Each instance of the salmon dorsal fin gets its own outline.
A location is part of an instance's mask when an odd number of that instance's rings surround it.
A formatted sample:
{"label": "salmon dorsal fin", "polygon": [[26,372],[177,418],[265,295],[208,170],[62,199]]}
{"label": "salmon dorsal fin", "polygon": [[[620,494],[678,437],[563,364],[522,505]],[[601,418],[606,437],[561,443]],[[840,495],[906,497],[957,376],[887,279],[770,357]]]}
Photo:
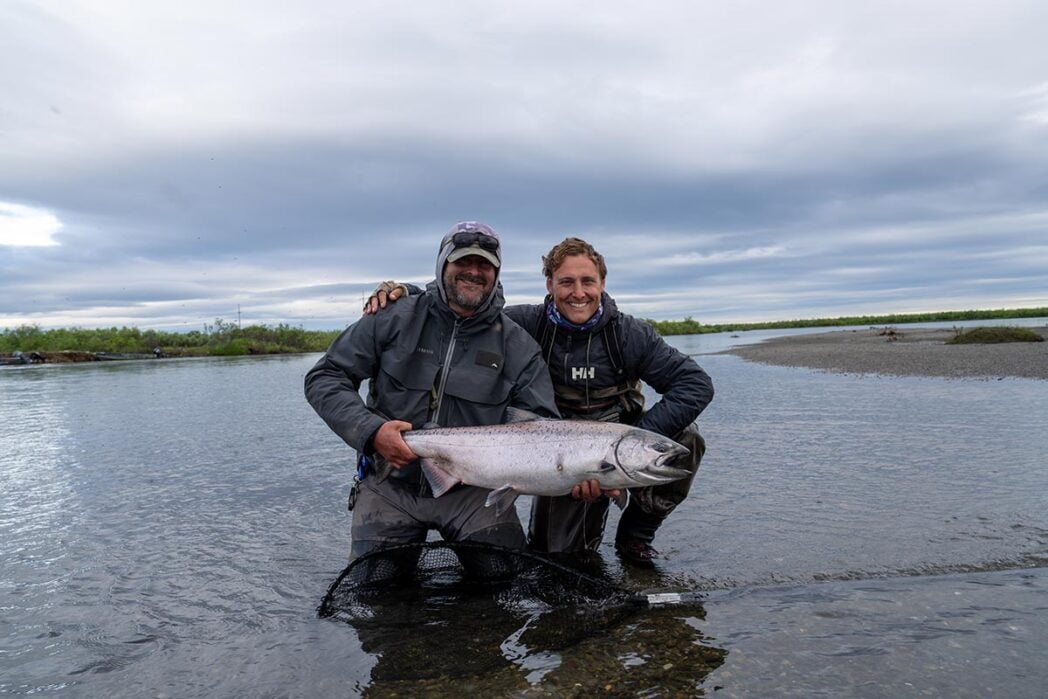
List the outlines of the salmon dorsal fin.
{"label": "salmon dorsal fin", "polygon": [[506,408],[506,416],[505,423],[507,424],[532,421],[544,419],[542,416],[524,409],[516,408],[511,406]]}

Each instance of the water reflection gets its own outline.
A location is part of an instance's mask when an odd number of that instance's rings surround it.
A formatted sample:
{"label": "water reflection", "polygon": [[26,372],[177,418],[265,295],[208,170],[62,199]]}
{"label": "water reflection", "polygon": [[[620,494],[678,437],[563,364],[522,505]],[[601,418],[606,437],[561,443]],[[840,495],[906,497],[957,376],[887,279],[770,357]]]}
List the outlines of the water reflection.
{"label": "water reflection", "polygon": [[[548,561],[506,551],[466,551],[473,564],[484,554],[499,563],[484,568],[508,573],[497,578],[480,578],[454,560],[451,550],[463,561],[459,547],[433,543],[424,550],[404,545],[354,561],[336,580],[320,608],[320,614],[346,623],[355,628],[363,650],[375,658],[366,695],[456,695],[468,686],[468,694],[498,694],[541,686],[544,694],[587,695],[633,695],[649,692],[695,695],[704,677],[725,661],[726,651],[706,643],[697,625],[706,615],[699,602],[669,607],[649,607],[645,596],[629,590],[610,577],[600,558]],[[408,558],[419,563],[408,575],[403,566]]]}

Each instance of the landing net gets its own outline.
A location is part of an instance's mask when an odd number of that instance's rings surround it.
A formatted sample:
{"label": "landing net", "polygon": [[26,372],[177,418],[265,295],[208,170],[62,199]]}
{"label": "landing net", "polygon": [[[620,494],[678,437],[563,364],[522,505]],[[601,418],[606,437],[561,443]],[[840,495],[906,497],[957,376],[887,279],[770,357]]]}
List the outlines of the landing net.
{"label": "landing net", "polygon": [[492,596],[508,609],[529,613],[568,608],[587,610],[648,605],[648,596],[622,588],[611,581],[585,571],[530,552],[506,549],[488,544],[436,541],[393,546],[374,551],[353,561],[331,585],[318,610],[319,616],[370,620],[389,607],[415,601],[447,602],[455,597]]}

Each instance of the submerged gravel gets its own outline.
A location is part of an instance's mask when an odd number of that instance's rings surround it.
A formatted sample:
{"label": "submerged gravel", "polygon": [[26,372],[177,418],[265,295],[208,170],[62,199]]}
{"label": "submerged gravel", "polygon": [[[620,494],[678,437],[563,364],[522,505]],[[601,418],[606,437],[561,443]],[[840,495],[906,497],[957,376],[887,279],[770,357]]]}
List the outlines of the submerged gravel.
{"label": "submerged gravel", "polygon": [[[870,328],[774,338],[757,344],[737,347],[719,353],[736,355],[751,361],[774,365],[804,367],[843,373],[993,378],[1016,377],[1048,379],[1048,342],[1021,342],[990,344],[946,344],[955,334],[952,329],[921,329],[891,330],[883,328]],[[1029,328],[1048,340],[1048,327]]]}

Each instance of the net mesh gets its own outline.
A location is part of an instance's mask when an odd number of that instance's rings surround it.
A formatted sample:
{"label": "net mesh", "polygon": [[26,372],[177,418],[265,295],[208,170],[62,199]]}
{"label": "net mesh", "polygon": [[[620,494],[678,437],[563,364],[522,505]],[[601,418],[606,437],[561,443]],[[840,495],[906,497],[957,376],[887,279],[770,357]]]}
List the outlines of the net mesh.
{"label": "net mesh", "polygon": [[428,542],[388,547],[374,551],[353,561],[331,585],[318,610],[319,616],[352,619],[372,619],[381,610],[411,602],[431,601],[439,604],[451,598],[481,595],[493,596],[506,609],[528,612],[568,608],[603,608],[646,604],[646,598],[577,567],[525,551],[511,550],[487,544],[464,542]]}

